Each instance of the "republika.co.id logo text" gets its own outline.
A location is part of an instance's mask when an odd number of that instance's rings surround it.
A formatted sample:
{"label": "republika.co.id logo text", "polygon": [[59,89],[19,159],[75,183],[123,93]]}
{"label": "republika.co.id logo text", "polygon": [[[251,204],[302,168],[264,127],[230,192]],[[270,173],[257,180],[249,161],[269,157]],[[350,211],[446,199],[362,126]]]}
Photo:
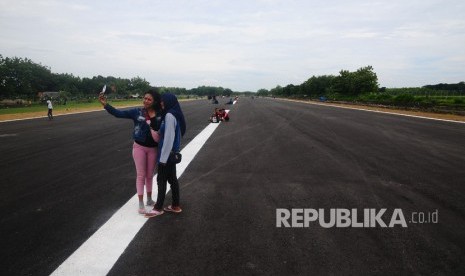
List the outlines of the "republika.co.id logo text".
{"label": "republika.co.id logo text", "polygon": [[356,209],[332,208],[328,211],[324,209],[300,208],[289,209],[279,208],[276,211],[276,227],[295,228],[310,227],[311,224],[318,224],[324,228],[345,228],[349,227],[358,228],[374,228],[379,227],[383,228],[404,227],[408,227],[408,224],[421,224],[438,223],[438,210],[431,212],[411,212],[408,222],[405,216],[403,210],[398,208],[393,210],[392,214],[388,215],[386,207],[378,210],[368,208],[360,210]]}

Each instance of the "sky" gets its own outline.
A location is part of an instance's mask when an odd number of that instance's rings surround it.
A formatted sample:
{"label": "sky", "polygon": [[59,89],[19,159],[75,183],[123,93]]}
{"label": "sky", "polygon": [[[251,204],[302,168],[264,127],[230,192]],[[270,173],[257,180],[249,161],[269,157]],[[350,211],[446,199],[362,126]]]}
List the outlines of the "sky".
{"label": "sky", "polygon": [[380,87],[417,87],[429,84],[446,83],[457,83],[465,80],[465,0],[391,0],[387,1],[343,0],[316,1],[312,0],[235,0],[148,0],[120,1],[0,0],[0,54],[5,57],[27,58],[50,68],[53,73],[69,73],[82,78],[100,75],[126,78],[143,77],[154,86],[193,88],[200,86],[219,86],[237,91],[252,91],[302,83],[312,76],[338,75],[341,70],[353,71],[371,64],[376,72]]}

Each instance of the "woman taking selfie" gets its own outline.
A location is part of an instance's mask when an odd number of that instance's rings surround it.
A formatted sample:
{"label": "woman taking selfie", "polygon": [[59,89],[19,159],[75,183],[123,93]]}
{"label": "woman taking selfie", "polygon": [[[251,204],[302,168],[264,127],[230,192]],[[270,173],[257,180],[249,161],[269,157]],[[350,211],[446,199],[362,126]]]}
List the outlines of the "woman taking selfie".
{"label": "woman taking selfie", "polygon": [[99,96],[99,100],[107,112],[118,118],[132,119],[134,123],[133,136],[134,143],[132,152],[137,174],[136,181],[136,187],[139,200],[139,207],[138,212],[145,215],[146,211],[143,200],[144,184],[147,192],[147,205],[152,206],[156,203],[152,199],[152,187],[153,177],[156,166],[157,150],[159,138],[157,132],[160,127],[161,123],[160,101],[161,99],[160,95],[156,89],[151,89],[144,94],[143,103],[142,107],[125,110],[118,110],[107,103],[106,99],[102,92]]}

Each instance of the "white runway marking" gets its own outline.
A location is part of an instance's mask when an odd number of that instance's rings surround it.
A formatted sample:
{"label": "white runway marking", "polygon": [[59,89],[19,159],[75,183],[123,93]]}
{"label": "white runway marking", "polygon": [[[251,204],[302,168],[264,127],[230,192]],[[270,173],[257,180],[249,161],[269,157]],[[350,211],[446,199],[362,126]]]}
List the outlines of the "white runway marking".
{"label": "white runway marking", "polygon": [[[95,233],[50,275],[106,275],[129,244],[148,219],[141,215],[137,214],[138,198],[136,194],[122,207]],[[189,164],[218,126],[220,124],[209,124],[206,128],[193,139],[181,152],[183,157],[181,163],[176,166],[179,179]],[[152,195],[153,198],[157,198],[157,189],[155,188]],[[154,177],[154,183],[156,183],[156,174]]]}

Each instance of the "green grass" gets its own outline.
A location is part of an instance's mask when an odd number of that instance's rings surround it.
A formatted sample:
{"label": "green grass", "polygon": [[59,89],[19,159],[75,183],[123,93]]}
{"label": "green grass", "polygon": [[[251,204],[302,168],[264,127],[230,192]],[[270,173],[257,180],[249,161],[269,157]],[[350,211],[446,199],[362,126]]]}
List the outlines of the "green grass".
{"label": "green grass", "polygon": [[[58,111],[70,109],[70,110],[83,109],[83,110],[93,108],[97,109],[102,107],[100,103],[97,99],[92,99],[88,100],[84,99],[82,100],[72,101],[68,101],[66,105],[61,104],[57,102],[53,104],[53,110]],[[0,108],[0,115],[13,114],[23,113],[38,112],[47,112],[47,105],[44,103],[34,103],[29,106],[11,107],[6,107]],[[116,100],[108,99],[108,103],[115,107],[126,106],[142,106],[142,99]],[[186,96],[179,96],[178,99],[181,100],[186,99]]]}
{"label": "green grass", "polygon": [[432,108],[437,107],[444,107],[451,108],[459,110],[465,110],[465,96],[416,96],[412,94],[404,94],[392,95],[384,93],[372,93],[351,97],[340,97],[342,96],[331,98],[337,100],[350,101],[362,103],[388,105],[398,107]]}
{"label": "green grass", "polygon": [[[33,103],[32,105],[24,107],[16,107],[0,108],[0,115],[9,114],[25,113],[34,112],[47,112],[47,104]],[[87,109],[94,108],[96,109],[101,108],[101,104],[96,100],[92,100],[91,102],[87,102],[68,101],[66,105],[55,103],[53,105],[55,111],[70,109]],[[142,105],[142,99],[135,99],[133,100],[110,100],[108,101],[111,105],[116,106]]]}

